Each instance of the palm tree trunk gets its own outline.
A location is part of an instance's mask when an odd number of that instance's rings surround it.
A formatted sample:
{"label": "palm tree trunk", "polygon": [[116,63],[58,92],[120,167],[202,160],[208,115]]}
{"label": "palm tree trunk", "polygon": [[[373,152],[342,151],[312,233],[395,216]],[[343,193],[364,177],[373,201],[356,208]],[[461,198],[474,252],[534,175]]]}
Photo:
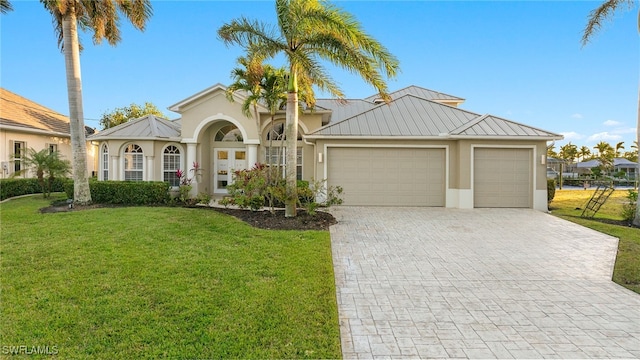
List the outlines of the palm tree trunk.
{"label": "palm tree trunk", "polygon": [[[637,123],[637,135],[636,133],[637,138],[636,140],[639,144],[640,142],[640,84],[639,82],[638,98],[638,102]],[[638,200],[636,203],[636,214],[633,223],[636,226],[640,226],[640,206],[638,206]],[[638,181],[638,177],[640,174],[640,157],[638,160],[638,164],[636,170],[636,181]],[[639,29],[640,27],[640,11],[639,13]]]}
{"label": "palm tree trunk", "polygon": [[72,174],[74,182],[74,202],[77,204],[87,204],[91,202],[91,197],[87,173],[87,164],[86,143],[83,112],[80,57],[79,59],[79,46],[77,28],[77,22],[73,2],[69,2],[71,7],[63,18],[63,39],[70,117],[70,127],[73,169]]}
{"label": "palm tree trunk", "polygon": [[298,118],[298,106],[297,83],[296,73],[292,70],[290,73],[289,87],[287,97],[286,119],[285,130],[286,158],[285,172],[286,186],[285,217],[296,217],[297,195],[297,140]]}

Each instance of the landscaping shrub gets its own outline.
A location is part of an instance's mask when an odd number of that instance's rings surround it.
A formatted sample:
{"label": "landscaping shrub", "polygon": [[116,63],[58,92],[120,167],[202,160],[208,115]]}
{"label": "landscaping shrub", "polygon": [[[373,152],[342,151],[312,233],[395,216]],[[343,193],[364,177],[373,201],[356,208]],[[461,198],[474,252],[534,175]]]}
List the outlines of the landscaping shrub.
{"label": "landscaping shrub", "polygon": [[[284,207],[287,194],[286,189],[286,181],[280,177],[278,170],[267,166],[263,164],[256,164],[252,169],[240,170],[234,172],[234,183],[226,187],[230,195],[219,201],[223,206],[234,205],[244,209],[249,208],[256,211],[266,206],[272,209],[275,207]],[[313,215],[317,207],[323,205],[328,206],[341,203],[341,199],[337,197],[342,191],[341,187],[337,193],[335,189],[331,189],[329,198],[324,193],[324,187],[317,184],[325,184],[322,182],[314,183],[314,186],[310,186],[309,182],[304,180],[297,180],[297,191],[298,205],[303,207],[307,210],[309,214]],[[315,203],[319,195],[325,195],[324,197],[332,201],[326,201],[321,204]]]}
{"label": "landscaping shrub", "polygon": [[[37,178],[12,178],[8,179],[0,179],[0,200],[4,200],[12,197],[30,194],[35,194],[42,193],[42,187]],[[68,180],[64,178],[55,178],[51,185],[51,192],[61,192],[65,191],[65,182]]]}
{"label": "landscaping shrub", "polygon": [[547,195],[548,203],[550,203],[553,199],[555,197],[556,185],[556,180],[554,179],[547,179]]}
{"label": "landscaping shrub", "polygon": [[[90,189],[93,203],[133,205],[154,205],[167,203],[169,199],[168,191],[169,187],[168,183],[162,182],[119,181],[89,181]],[[73,182],[69,181],[65,188],[68,197],[73,198]]]}
{"label": "landscaping shrub", "polygon": [[629,188],[626,198],[628,200],[627,203],[623,204],[622,209],[622,216],[624,220],[631,224],[635,217],[638,197],[638,192]]}

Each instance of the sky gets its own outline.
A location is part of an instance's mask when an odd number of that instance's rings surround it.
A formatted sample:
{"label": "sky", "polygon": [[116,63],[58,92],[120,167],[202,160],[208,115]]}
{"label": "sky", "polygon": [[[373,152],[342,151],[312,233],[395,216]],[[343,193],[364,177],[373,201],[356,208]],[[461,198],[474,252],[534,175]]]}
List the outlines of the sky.
{"label": "sky", "polygon": [[[637,28],[637,8],[619,13],[583,48],[580,40],[589,12],[601,3],[597,1],[332,1],[335,5],[353,14],[360,22],[364,30],[382,43],[399,59],[401,72],[396,78],[387,80],[391,91],[415,85],[467,99],[460,108],[481,114],[490,114],[564,135],[565,140],[555,142],[557,147],[570,142],[591,147],[602,140],[613,144],[624,140],[627,150],[635,139],[640,78],[640,38]],[[85,48],[81,55],[85,124],[100,129],[98,121],[103,114],[132,103],[153,102],[171,119],[178,118],[168,107],[217,83],[231,84],[230,72],[244,51],[239,47],[226,47],[217,36],[218,27],[240,16],[276,24],[273,1],[152,1],[154,13],[143,33],[138,31],[122,20],[122,40],[115,48],[104,42],[100,45],[92,44],[90,33],[80,34]],[[14,11],[0,16],[0,86],[68,116],[64,58],[58,47],[50,15],[38,1],[12,0]],[[342,88],[347,98],[363,98],[374,94],[375,90],[356,76],[326,64],[330,73]],[[281,67],[281,58],[271,63]]]}

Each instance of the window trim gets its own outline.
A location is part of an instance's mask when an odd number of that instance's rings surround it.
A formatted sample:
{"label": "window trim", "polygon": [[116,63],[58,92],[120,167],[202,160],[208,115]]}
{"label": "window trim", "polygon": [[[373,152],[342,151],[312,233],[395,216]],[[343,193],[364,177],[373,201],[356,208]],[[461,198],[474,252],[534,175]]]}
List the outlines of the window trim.
{"label": "window trim", "polygon": [[[22,162],[23,153],[26,151],[27,146],[25,141],[15,140],[11,143],[12,149],[12,155],[13,161],[12,159],[13,164],[12,169],[14,174],[24,170]],[[16,152],[16,145],[20,145],[20,150]],[[21,176],[25,176],[24,172]]]}
{"label": "window trim", "polygon": [[105,181],[109,180],[109,147],[107,143],[103,143],[101,147],[100,148],[100,172],[101,180]]}
{"label": "window trim", "polygon": [[[165,173],[170,170],[165,170],[165,151],[171,146],[175,147],[178,151],[178,169],[184,170],[184,151],[183,147],[179,144],[175,143],[168,143],[162,148],[161,169],[161,181],[165,181]],[[179,187],[179,178],[178,180],[178,185],[169,185],[173,188]],[[176,169],[172,170],[174,174]],[[174,155],[176,154],[171,154]]]}
{"label": "window trim", "polygon": [[[125,181],[145,181],[145,164],[144,151],[142,147],[136,143],[130,143],[125,145],[123,149],[122,163],[123,179]],[[140,155],[142,158],[140,169],[126,169],[127,160],[127,156],[131,154]],[[140,179],[127,179],[127,174],[132,175],[130,174],[134,172],[138,172],[142,175]],[[141,151],[137,152],[128,152],[131,146],[135,146]],[[135,165],[135,162],[132,164]]]}

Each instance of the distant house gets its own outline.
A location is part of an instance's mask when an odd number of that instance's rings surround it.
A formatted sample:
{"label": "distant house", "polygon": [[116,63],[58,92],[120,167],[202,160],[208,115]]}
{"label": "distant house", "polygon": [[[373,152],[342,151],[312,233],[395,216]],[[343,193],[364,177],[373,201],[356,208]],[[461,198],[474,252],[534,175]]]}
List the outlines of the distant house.
{"label": "distant house", "polygon": [[[638,163],[629,160],[625,158],[613,158],[613,164],[614,168],[613,172],[619,172],[621,171],[626,173],[627,177],[631,178],[635,178],[637,173],[637,169]],[[601,162],[596,159],[591,160],[578,163],[577,166],[579,173],[583,174],[587,174],[591,173],[591,169],[600,166]]]}
{"label": "distant house", "polygon": [[[344,187],[344,205],[388,206],[429,206],[459,208],[490,207],[517,207],[547,210],[546,154],[548,141],[563,139],[560,135],[495,116],[478,114],[458,108],[465,99],[415,86],[411,86],[390,94],[393,100],[387,105],[375,96],[343,101],[332,99],[318,99],[315,109],[301,112],[299,125],[297,173],[300,180],[325,179],[329,185],[339,185]],[[188,173],[194,162],[199,164],[202,173],[192,183],[194,195],[201,192],[217,195],[228,193],[226,188],[233,180],[233,171],[252,167],[256,163],[274,163],[278,160],[287,167],[283,146],[285,111],[277,111],[273,124],[268,109],[258,104],[260,119],[249,118],[243,114],[241,105],[245,98],[241,93],[234,94],[235,103],[227,101],[225,86],[217,84],[172,105],[169,109],[180,114],[180,119],[172,121],[149,116],[111,128],[88,137],[99,144],[99,180],[162,180],[176,187],[178,181],[175,175],[177,168]]]}
{"label": "distant house", "polygon": [[[71,152],[69,118],[52,110],[3,88],[0,88],[0,178],[7,178],[24,169],[24,164],[20,161],[19,157],[15,158],[13,154],[18,154],[25,149],[32,148],[37,151],[48,149],[52,151],[59,151],[64,158],[71,161]],[[95,147],[87,142],[87,155],[88,175],[92,175],[95,170]],[[87,136],[96,132],[89,127],[85,127]],[[25,171],[21,176],[26,177],[35,176]]]}

